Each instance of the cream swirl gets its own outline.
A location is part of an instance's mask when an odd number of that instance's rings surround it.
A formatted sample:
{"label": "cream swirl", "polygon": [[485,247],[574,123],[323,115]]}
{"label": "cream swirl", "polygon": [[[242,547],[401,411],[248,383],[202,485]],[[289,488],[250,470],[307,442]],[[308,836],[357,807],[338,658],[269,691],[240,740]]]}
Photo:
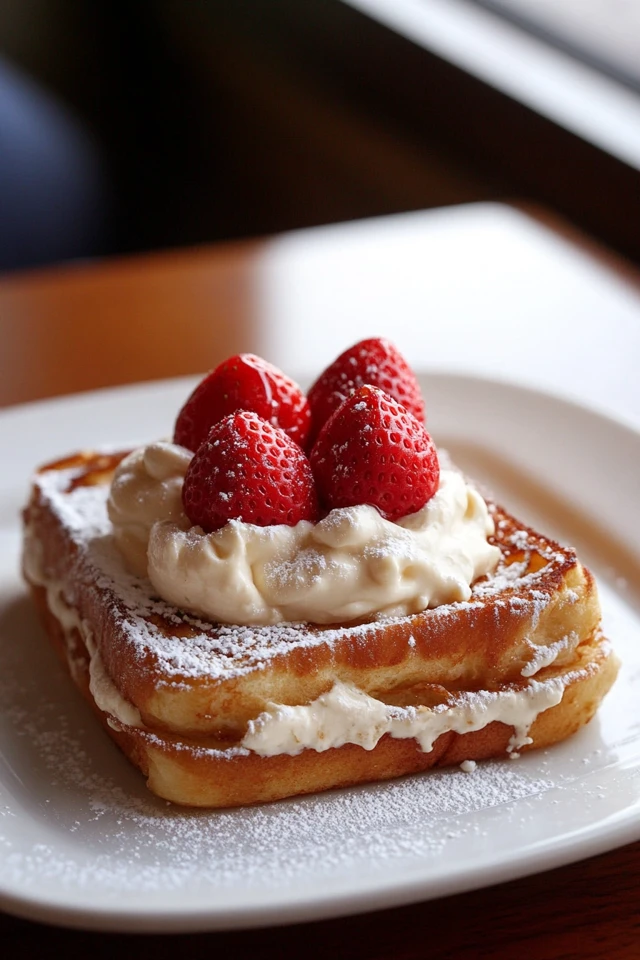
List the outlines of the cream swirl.
{"label": "cream swirl", "polygon": [[186,529],[191,525],[182,507],[182,487],[187,468],[193,455],[190,451],[171,443],[160,441],[134,450],[117,467],[111,486],[107,504],[108,514],[113,526],[115,540],[131,571],[139,576],[148,576],[147,551],[150,532],[154,524],[160,520],[171,520]]}
{"label": "cream swirl", "polygon": [[141,574],[145,540],[147,544],[145,570],[160,596],[172,604],[210,620],[231,623],[269,625],[287,621],[306,621],[323,624],[375,617],[408,615],[445,603],[469,599],[472,581],[495,568],[500,552],[486,541],[494,526],[483,499],[456,471],[442,470],[438,491],[422,509],[396,522],[385,520],[374,507],[364,505],[333,510],[317,524],[303,521],[292,527],[281,525],[262,527],[233,520],[208,535],[198,527],[190,527],[179,501],[179,491],[191,454],[171,444],[154,444],[129,456],[116,470],[108,506],[117,542],[131,568]]}

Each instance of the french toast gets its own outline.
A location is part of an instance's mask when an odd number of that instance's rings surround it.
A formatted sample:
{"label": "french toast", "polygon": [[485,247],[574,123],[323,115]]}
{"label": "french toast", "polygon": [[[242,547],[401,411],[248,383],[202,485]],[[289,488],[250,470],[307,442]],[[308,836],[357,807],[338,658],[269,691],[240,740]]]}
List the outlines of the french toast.
{"label": "french toast", "polygon": [[[106,505],[112,474],[124,454],[81,453],[40,469],[24,514],[25,532],[23,568],[44,626],[77,685],[95,708],[109,734],[146,777],[151,791],[178,804],[207,807],[235,806],[394,777],[434,767],[517,753],[561,741],[589,721],[615,679],[618,661],[600,630],[600,611],[594,579],[573,552],[523,525],[498,505],[487,501],[496,528],[492,540],[501,553],[496,570],[473,582],[469,600],[447,603],[409,616],[327,625],[288,623],[275,626],[238,626],[209,623],[159,599],[148,580],[128,572],[114,542]],[[305,732],[313,709],[324,737],[323,717],[334,709],[333,690],[342,711],[352,702],[351,733],[324,745],[309,746]],[[283,750],[265,755],[260,736],[266,725],[273,729],[286,718]]]}

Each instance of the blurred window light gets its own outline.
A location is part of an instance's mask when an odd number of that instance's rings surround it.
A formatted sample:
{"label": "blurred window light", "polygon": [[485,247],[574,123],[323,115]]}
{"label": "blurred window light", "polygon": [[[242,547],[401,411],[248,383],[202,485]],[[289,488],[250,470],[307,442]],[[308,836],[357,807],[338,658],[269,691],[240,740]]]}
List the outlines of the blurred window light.
{"label": "blurred window light", "polygon": [[473,0],[477,4],[503,16],[512,22],[640,93],[640,0]]}

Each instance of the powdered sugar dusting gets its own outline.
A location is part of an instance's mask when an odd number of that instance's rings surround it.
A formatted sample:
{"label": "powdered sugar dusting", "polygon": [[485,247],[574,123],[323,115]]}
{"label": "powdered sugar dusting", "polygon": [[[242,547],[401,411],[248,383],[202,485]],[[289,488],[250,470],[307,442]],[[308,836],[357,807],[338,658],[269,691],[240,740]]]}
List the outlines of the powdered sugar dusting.
{"label": "powdered sugar dusting", "polygon": [[[61,519],[76,543],[80,546],[79,561],[89,565],[88,578],[94,580],[97,587],[112,592],[119,607],[113,611],[119,616],[120,626],[141,659],[151,649],[163,671],[168,677],[187,678],[202,676],[221,678],[236,677],[259,668],[266,662],[296,646],[310,646],[331,641],[339,636],[339,631],[323,630],[312,632],[307,625],[294,623],[265,627],[247,627],[231,625],[212,625],[179,611],[154,595],[153,588],[148,580],[134,576],[127,571],[112,536],[111,525],[106,512],[107,486],[77,487],[72,492],[65,492],[75,473],[71,471],[58,471],[40,475],[36,481],[44,498]],[[179,644],[147,618],[152,615],[161,616],[177,626],[193,628],[194,635],[181,637]],[[356,641],[378,625],[364,624],[350,629]]]}
{"label": "powdered sugar dusting", "polygon": [[[85,564],[84,579],[95,581],[98,587],[109,591],[114,599],[113,610],[137,657],[143,659],[151,650],[167,683],[179,684],[198,676],[222,679],[237,677],[262,668],[273,659],[297,649],[332,643],[347,636],[355,643],[364,642],[385,623],[385,617],[346,628],[316,628],[298,622],[265,627],[214,626],[184,613],[155,596],[148,580],[127,573],[113,540],[111,525],[106,512],[107,486],[78,486],[68,493],[69,484],[77,474],[73,469],[42,473],[35,479],[42,495],[80,546],[79,562]],[[526,548],[530,548],[526,531],[518,531],[513,535],[514,545],[525,553],[524,559],[507,564],[501,563],[494,575],[475,584],[469,601],[443,605],[429,612],[429,616],[447,618],[462,609],[481,608],[490,596],[498,618],[504,605],[516,606],[531,619],[533,629],[540,614],[552,598],[547,592],[534,590],[536,579],[546,571],[527,572]],[[178,626],[187,628],[179,644],[149,619],[155,614]],[[559,559],[550,551],[548,562]],[[411,619],[394,617],[394,623]],[[527,597],[522,596],[523,586],[528,588]]]}
{"label": "powdered sugar dusting", "polygon": [[[230,890],[254,885],[287,888],[306,878],[330,878],[365,864],[368,870],[382,871],[389,860],[444,856],[447,844],[471,829],[467,814],[535,796],[555,786],[550,781],[521,774],[510,764],[491,761],[465,773],[458,769],[435,772],[370,787],[339,791],[247,809],[214,812],[181,810],[126,788],[128,769],[124,760],[114,765],[116,776],[110,776],[95,759],[88,743],[75,734],[67,716],[51,701],[41,703],[36,712],[24,710],[9,683],[2,682],[0,693],[7,723],[29,741],[31,757],[41,780],[39,802],[49,826],[78,842],[76,848],[51,838],[22,850],[3,835],[1,814],[10,815],[10,810],[0,811],[0,843],[4,848],[4,869],[12,883],[23,883],[34,877],[68,887],[87,886],[109,893],[186,889],[200,883]],[[69,798],[64,806],[59,805],[62,796]]]}
{"label": "powdered sugar dusting", "polygon": [[[53,884],[58,891],[84,889],[103,897],[103,906],[121,902],[123,895],[181,893],[190,898],[205,890],[207,902],[216,905],[215,891],[244,903],[248,891],[269,889],[284,896],[306,882],[327,884],[349,875],[385,877],[392,863],[410,869],[421,862],[441,864],[452,846],[482,836],[487,818],[507,816],[517,802],[531,803],[557,784],[548,778],[544,757],[529,763],[485,762],[468,774],[456,768],[402,778],[394,781],[237,810],[196,811],[175,807],[149,794],[141,776],[96,725],[91,712],[41,636],[27,600],[14,607],[12,637],[20,635],[21,641],[0,644],[0,758],[10,759],[0,784],[0,851],[3,885],[22,889]],[[27,817],[30,829],[17,829]]]}
{"label": "powdered sugar dusting", "polygon": [[525,677],[531,677],[541,670],[553,663],[562,652],[570,649],[572,650],[576,648],[579,642],[579,635],[575,632],[571,632],[564,637],[554,643],[544,646],[536,647],[534,651],[531,659],[522,669],[521,674]]}

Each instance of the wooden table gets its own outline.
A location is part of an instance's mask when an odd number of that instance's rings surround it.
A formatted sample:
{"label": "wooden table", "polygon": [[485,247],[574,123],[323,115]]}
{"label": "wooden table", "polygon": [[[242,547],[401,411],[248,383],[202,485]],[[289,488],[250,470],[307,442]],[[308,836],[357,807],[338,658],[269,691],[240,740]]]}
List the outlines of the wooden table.
{"label": "wooden table", "polygon": [[[0,404],[6,405],[80,390],[199,371],[240,350],[253,350],[306,377],[355,339],[376,333],[391,335],[417,365],[507,375],[589,400],[595,406],[640,425],[640,391],[618,383],[640,358],[640,293],[634,273],[510,208],[482,205],[321,229],[270,240],[24,274],[0,280]],[[574,865],[488,889],[366,915],[284,928],[176,937],[105,935],[57,929],[1,915],[0,938],[8,953],[110,956],[124,950],[138,957],[169,957],[186,950],[192,955],[382,957],[444,957],[629,958],[640,956],[640,842]],[[558,365],[556,354],[578,316],[591,346],[580,363]],[[597,378],[600,331],[604,316],[610,337],[617,329],[615,368]],[[551,322],[556,346],[537,344]]]}

